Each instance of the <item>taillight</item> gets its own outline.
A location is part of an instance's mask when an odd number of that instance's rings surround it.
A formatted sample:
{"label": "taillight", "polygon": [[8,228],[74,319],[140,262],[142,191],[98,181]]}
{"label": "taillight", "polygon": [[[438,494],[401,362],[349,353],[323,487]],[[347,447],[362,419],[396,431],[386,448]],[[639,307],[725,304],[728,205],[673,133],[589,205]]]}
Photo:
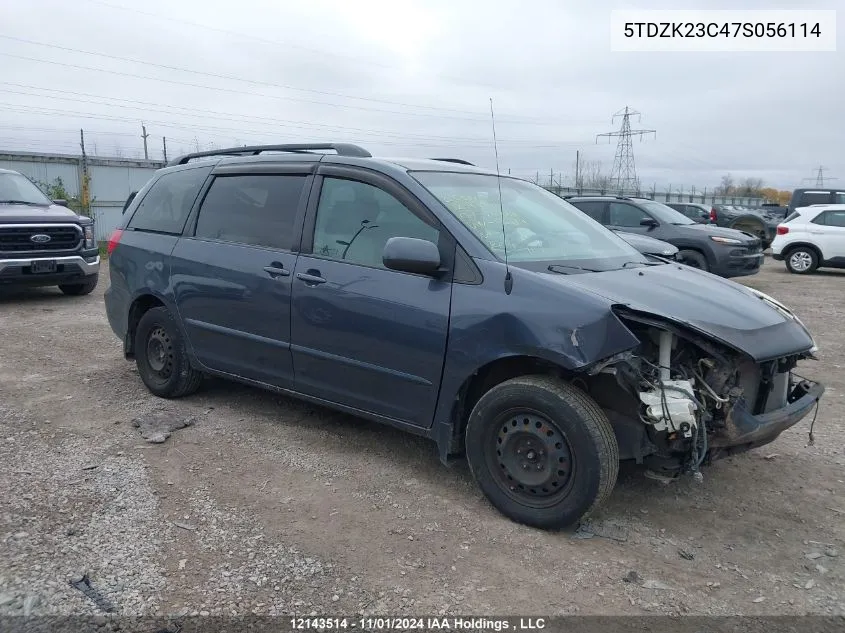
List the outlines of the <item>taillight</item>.
{"label": "taillight", "polygon": [[779,235],[784,235],[788,233],[790,229],[786,226],[782,225],[778,225],[776,231],[778,236]]}
{"label": "taillight", "polygon": [[111,235],[107,245],[107,253],[110,254],[112,253],[119,243],[122,236],[123,230],[121,229],[115,229]]}
{"label": "taillight", "polygon": [[711,207],[709,219],[710,217],[710,222],[715,223],[717,222],[717,216],[716,209]]}

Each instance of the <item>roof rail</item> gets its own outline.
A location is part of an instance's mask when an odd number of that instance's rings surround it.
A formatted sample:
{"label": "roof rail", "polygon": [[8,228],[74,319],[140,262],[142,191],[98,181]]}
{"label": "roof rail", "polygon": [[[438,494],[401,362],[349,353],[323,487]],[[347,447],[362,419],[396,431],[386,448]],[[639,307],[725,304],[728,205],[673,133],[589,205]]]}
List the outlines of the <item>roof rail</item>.
{"label": "roof rail", "polygon": [[346,143],[322,143],[314,144],[304,143],[302,144],[285,144],[273,145],[245,146],[191,153],[180,156],[170,161],[167,166],[187,164],[191,159],[216,156],[228,156],[257,155],[261,153],[270,151],[300,153],[311,153],[315,150],[334,150],[339,156],[372,157],[368,151],[357,145]]}
{"label": "roof rail", "polygon": [[431,160],[441,161],[472,166],[476,166],[474,164],[467,161],[463,159],[455,158],[432,158]]}

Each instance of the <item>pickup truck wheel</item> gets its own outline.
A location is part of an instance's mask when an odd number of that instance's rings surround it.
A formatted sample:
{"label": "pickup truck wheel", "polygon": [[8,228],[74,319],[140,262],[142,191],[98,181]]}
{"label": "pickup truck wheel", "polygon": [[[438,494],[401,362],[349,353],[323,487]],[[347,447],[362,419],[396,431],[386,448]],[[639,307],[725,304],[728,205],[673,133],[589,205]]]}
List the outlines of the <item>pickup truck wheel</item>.
{"label": "pickup truck wheel", "polygon": [[785,257],[785,264],[788,271],[794,274],[808,274],[813,272],[818,266],[818,257],[816,253],[813,249],[806,247],[798,246],[788,251]]}
{"label": "pickup truck wheel", "polygon": [[87,278],[84,282],[76,284],[62,284],[58,286],[62,293],[72,296],[78,296],[90,294],[96,287],[98,283],[98,274],[94,274]]}
{"label": "pickup truck wheel", "polygon": [[682,249],[676,254],[676,259],[685,265],[708,272],[709,268],[707,261],[703,254],[697,251],[691,250],[686,250]]}
{"label": "pickup truck wheel", "polygon": [[471,412],[466,431],[466,450],[470,470],[484,494],[499,511],[517,522],[541,528],[558,528],[572,525],[595,509],[610,495],[616,480],[619,465],[618,448],[614,433],[603,411],[590,397],[570,384],[548,376],[536,375],[518,377],[499,384],[482,396]]}
{"label": "pickup truck wheel", "polygon": [[198,389],[202,380],[202,373],[191,367],[184,340],[178,327],[167,309],[163,307],[157,307],[149,310],[142,316],[138,324],[135,336],[135,354],[138,371],[143,382],[154,395],[165,398],[176,398],[191,394]]}

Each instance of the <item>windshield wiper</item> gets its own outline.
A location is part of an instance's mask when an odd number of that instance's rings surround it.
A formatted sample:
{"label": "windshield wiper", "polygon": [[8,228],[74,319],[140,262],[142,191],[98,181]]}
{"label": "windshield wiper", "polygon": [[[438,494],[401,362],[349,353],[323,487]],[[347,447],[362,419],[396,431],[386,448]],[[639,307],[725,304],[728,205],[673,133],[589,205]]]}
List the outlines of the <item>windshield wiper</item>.
{"label": "windshield wiper", "polygon": [[0,200],[0,204],[17,204],[31,206],[42,206],[40,203],[22,200]]}
{"label": "windshield wiper", "polygon": [[547,269],[551,272],[562,274],[569,274],[566,270],[579,270],[585,272],[602,272],[604,271],[593,269],[585,268],[580,266],[576,266],[562,265],[553,264],[549,265]]}
{"label": "windshield wiper", "polygon": [[627,268],[628,266],[639,265],[648,266],[661,265],[656,262],[648,262],[650,261],[643,262],[629,261],[622,264],[620,268]]}

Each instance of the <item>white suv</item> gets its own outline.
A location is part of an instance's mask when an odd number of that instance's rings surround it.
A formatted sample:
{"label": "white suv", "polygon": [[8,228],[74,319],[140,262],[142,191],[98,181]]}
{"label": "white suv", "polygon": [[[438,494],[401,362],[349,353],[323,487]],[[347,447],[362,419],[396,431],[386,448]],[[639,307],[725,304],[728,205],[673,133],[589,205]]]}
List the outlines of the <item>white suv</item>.
{"label": "white suv", "polygon": [[787,270],[796,274],[809,274],[819,267],[845,268],[845,204],[822,204],[798,208],[778,225],[776,235],[771,246],[774,260],[785,261]]}

